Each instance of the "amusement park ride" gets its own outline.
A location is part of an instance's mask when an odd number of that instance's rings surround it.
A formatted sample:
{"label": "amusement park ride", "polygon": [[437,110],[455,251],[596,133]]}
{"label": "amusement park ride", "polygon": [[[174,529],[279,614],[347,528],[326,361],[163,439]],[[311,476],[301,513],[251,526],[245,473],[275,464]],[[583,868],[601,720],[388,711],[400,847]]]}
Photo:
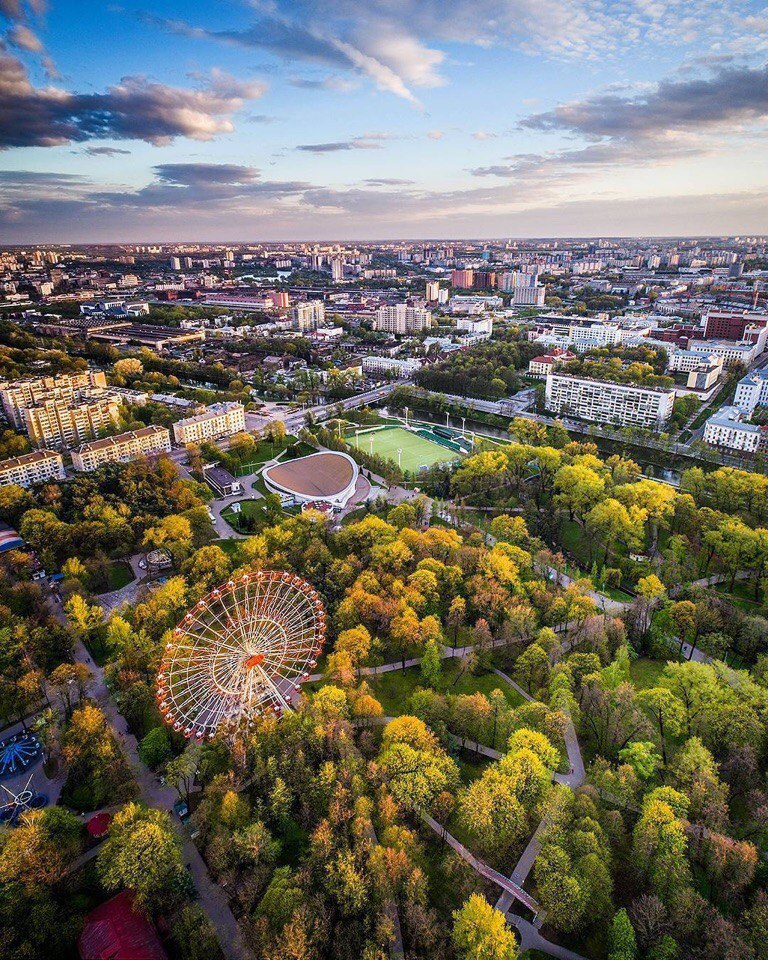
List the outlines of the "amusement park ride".
{"label": "amusement park ride", "polygon": [[230,729],[253,724],[258,717],[271,713],[278,716],[292,708],[295,696],[317,662],[325,636],[326,616],[322,600],[311,585],[292,573],[274,571],[247,573],[214,589],[190,610],[171,634],[158,675],[157,698],[166,722],[186,737],[201,740],[214,735],[221,726]]}

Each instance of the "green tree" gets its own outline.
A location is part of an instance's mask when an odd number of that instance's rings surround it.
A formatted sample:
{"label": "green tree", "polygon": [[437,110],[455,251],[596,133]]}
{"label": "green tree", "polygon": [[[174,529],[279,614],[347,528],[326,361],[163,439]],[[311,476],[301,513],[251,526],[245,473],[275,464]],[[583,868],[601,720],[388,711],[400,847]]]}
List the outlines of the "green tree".
{"label": "green tree", "polygon": [[430,639],[426,644],[424,652],[421,660],[420,669],[422,678],[427,686],[432,687],[436,687],[440,681],[441,673],[441,657],[439,645],[436,640]]}
{"label": "green tree", "polygon": [[518,954],[516,938],[507,925],[504,914],[492,907],[485,898],[477,894],[472,894],[461,908],[453,913],[452,943],[460,960],[517,960]]}
{"label": "green tree", "polygon": [[626,910],[622,908],[614,915],[609,936],[609,949],[608,960],[635,960],[637,953],[637,948],[634,930]]}

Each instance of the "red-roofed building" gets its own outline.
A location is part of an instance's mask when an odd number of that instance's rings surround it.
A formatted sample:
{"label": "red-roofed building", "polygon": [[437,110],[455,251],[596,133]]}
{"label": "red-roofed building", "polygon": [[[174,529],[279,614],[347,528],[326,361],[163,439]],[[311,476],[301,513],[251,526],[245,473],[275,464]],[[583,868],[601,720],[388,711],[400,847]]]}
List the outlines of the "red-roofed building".
{"label": "red-roofed building", "polygon": [[566,349],[556,347],[548,353],[532,359],[529,363],[529,374],[539,377],[545,377],[556,369],[556,367],[571,360],[575,360],[577,355]]}
{"label": "red-roofed building", "polygon": [[154,927],[148,918],[134,910],[130,891],[124,891],[98,907],[86,917],[84,928],[78,941],[78,950],[81,960],[168,960],[168,956]]}

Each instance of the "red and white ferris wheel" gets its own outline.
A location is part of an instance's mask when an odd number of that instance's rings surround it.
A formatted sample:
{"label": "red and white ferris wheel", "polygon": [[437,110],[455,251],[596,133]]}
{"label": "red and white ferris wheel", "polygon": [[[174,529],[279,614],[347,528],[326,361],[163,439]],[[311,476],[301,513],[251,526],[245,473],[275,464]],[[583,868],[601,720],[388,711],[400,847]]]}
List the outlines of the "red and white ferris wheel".
{"label": "red and white ferris wheel", "polygon": [[292,573],[272,571],[248,572],[216,588],[192,607],[171,634],[158,675],[157,696],[165,721],[187,737],[201,739],[212,736],[221,725],[238,726],[271,712],[278,716],[291,707],[294,696],[315,665],[325,638],[326,616],[322,600],[310,584]]}

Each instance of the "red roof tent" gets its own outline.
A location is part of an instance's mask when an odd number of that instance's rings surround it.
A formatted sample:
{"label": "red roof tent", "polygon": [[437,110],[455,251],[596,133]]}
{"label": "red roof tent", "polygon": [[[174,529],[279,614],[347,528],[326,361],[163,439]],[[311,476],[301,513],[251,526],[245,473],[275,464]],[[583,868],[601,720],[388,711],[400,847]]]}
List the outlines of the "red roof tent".
{"label": "red roof tent", "polygon": [[99,838],[103,836],[108,832],[112,817],[109,813],[103,812],[92,817],[86,825],[87,833],[94,838]]}
{"label": "red roof tent", "polygon": [[131,891],[124,891],[98,907],[86,917],[84,929],[78,941],[78,950],[81,960],[168,960],[168,956],[152,923],[144,916],[133,909]]}

